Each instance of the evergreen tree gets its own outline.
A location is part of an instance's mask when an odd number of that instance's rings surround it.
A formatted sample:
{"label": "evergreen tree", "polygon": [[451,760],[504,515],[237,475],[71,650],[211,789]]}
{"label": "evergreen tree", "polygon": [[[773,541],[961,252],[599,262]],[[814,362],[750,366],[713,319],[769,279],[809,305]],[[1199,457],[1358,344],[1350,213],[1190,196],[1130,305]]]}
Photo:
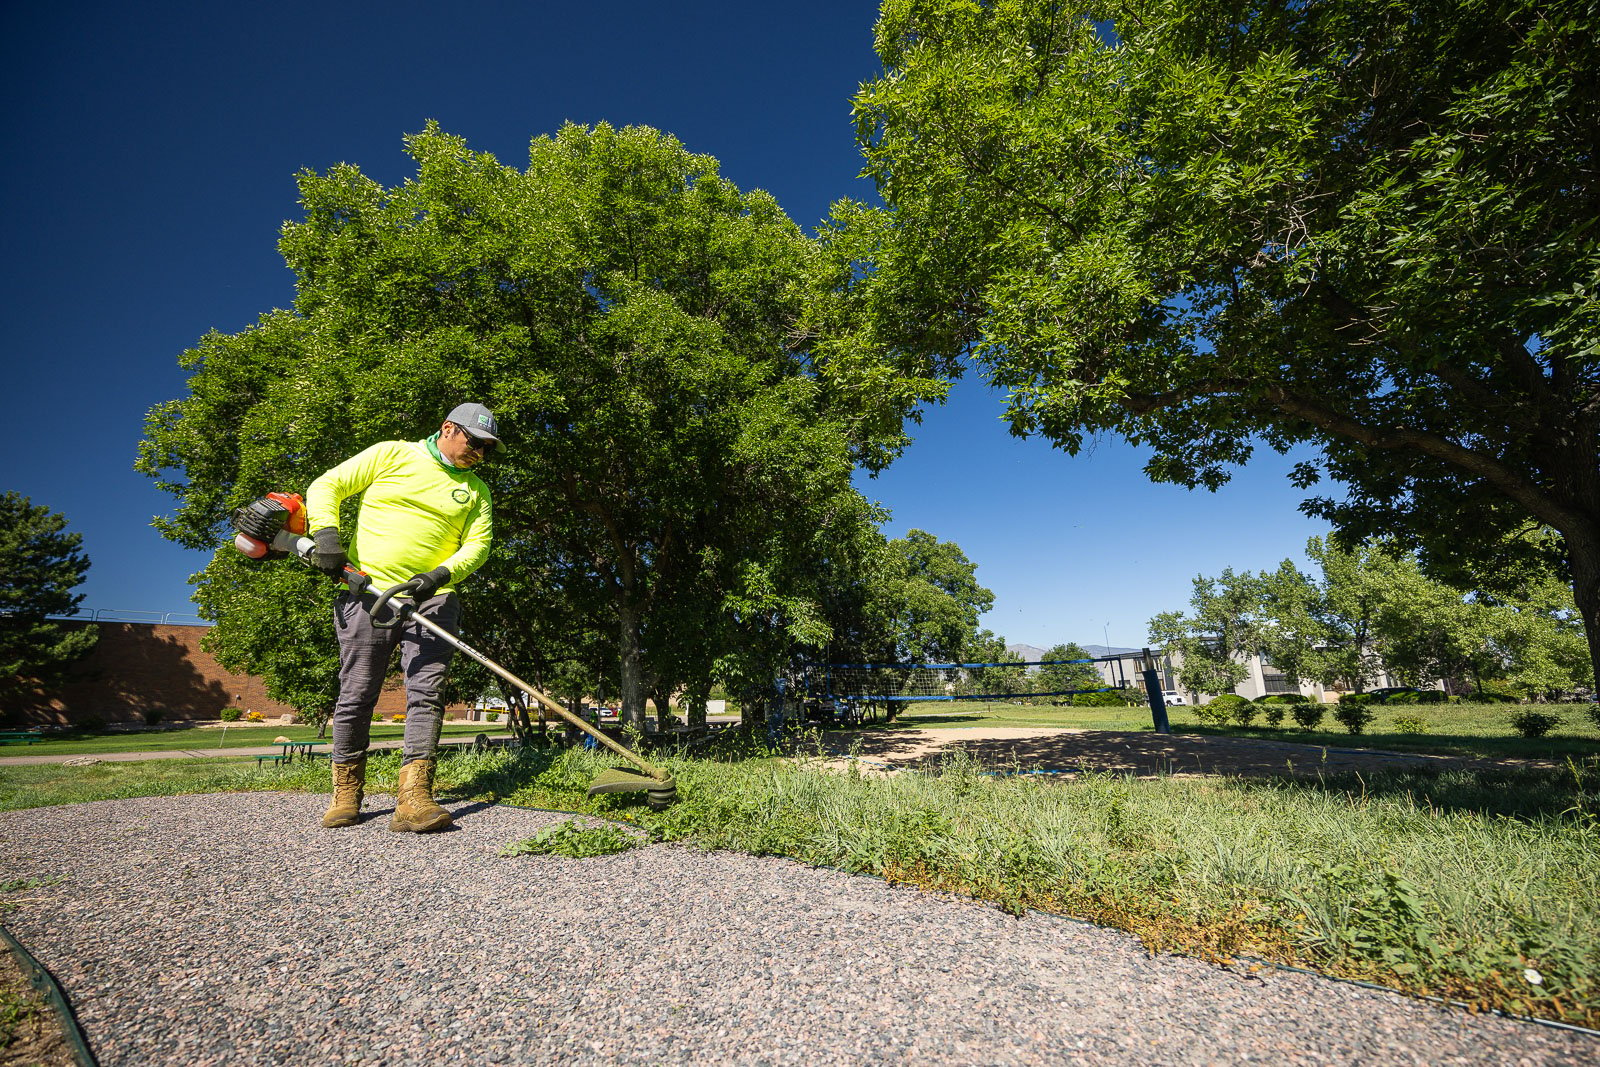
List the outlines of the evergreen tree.
{"label": "evergreen tree", "polygon": [[47,616],[73,614],[84,597],[72,591],[83,582],[91,562],[80,550],[81,534],[66,532],[67,519],[17,493],[7,491],[0,499],[0,696],[10,708],[29,695],[44,692],[62,679],[68,667],[92,649],[98,636],[92,628],[67,627],[47,621]]}

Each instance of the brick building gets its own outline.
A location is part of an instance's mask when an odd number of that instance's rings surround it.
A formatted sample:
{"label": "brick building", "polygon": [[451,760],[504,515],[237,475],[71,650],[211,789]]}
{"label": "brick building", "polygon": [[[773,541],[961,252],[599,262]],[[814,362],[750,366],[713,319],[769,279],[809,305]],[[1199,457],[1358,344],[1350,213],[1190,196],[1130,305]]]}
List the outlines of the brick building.
{"label": "brick building", "polygon": [[[0,712],[5,721],[31,723],[66,723],[97,719],[106,723],[146,721],[149,712],[156,711],[163,722],[217,720],[223,708],[234,707],[261,712],[270,718],[294,711],[268,698],[262,679],[226,671],[201,646],[206,626],[65,620],[60,625],[97,628],[100,637],[93,651],[73,667],[68,681],[53,692],[30,700],[7,699]],[[405,694],[397,682],[386,686],[376,709],[385,716],[405,711]]]}

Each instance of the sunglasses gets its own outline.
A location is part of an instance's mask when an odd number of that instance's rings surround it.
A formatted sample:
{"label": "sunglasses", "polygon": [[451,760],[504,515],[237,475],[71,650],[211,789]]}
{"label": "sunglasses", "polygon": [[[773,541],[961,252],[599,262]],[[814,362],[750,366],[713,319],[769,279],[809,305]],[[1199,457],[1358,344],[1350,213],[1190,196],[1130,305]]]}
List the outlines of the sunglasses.
{"label": "sunglasses", "polygon": [[457,429],[466,440],[469,448],[486,456],[493,452],[499,443],[494,440],[476,437],[465,428],[457,424]]}

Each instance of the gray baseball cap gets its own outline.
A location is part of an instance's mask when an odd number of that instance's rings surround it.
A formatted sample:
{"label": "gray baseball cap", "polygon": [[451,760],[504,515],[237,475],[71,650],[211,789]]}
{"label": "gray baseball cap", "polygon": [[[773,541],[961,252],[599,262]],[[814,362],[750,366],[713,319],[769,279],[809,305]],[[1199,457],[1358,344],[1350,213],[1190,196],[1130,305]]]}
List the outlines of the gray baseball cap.
{"label": "gray baseball cap", "polygon": [[460,404],[449,413],[446,420],[465,428],[472,436],[500,442],[497,420],[492,412],[482,404],[469,402]]}

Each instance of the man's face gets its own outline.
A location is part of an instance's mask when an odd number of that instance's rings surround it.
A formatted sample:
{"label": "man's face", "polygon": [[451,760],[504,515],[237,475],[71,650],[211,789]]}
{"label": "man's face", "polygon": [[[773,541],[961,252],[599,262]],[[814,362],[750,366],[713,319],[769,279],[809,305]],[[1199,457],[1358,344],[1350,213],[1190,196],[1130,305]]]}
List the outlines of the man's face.
{"label": "man's face", "polygon": [[492,442],[476,438],[459,425],[447,421],[442,424],[438,445],[441,455],[453,465],[459,468],[469,468],[481,462],[487,452],[492,446]]}

